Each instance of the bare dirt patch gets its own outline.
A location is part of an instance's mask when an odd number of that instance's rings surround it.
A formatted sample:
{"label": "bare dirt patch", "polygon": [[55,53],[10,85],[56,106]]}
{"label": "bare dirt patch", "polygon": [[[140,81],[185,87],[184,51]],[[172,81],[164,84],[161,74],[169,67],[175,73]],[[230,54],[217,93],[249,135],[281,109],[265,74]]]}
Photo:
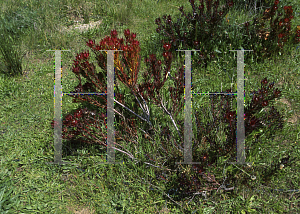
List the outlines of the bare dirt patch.
{"label": "bare dirt patch", "polygon": [[59,31],[63,33],[73,31],[77,31],[81,33],[85,31],[89,31],[87,30],[92,29],[98,27],[102,22],[102,20],[96,21],[97,22],[93,21],[89,22],[89,24],[81,24],[80,22],[84,21],[82,20],[81,20],[77,22],[77,24],[67,27],[63,26]]}
{"label": "bare dirt patch", "polygon": [[[292,123],[294,124],[298,121],[299,115],[297,115],[296,113],[289,118],[287,120],[288,123]],[[280,102],[286,105],[287,105],[289,111],[290,109],[291,111],[291,104],[286,98],[282,98],[278,101]]]}
{"label": "bare dirt patch", "polygon": [[92,214],[95,212],[93,211],[92,211],[87,208],[76,208],[76,209],[73,207],[67,207],[67,208],[69,211],[74,213],[75,214]]}

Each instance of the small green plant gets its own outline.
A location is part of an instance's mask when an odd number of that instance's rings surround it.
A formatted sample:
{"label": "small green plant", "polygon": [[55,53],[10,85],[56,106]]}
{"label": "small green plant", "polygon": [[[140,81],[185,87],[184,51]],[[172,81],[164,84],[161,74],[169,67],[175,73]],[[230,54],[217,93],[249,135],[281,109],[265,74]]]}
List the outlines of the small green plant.
{"label": "small green plant", "polygon": [[0,182],[0,212],[3,213],[9,213],[10,210],[17,204],[19,195],[13,195],[15,187],[14,186],[9,176],[13,173],[7,169],[3,171],[1,169],[0,174],[1,179]]}

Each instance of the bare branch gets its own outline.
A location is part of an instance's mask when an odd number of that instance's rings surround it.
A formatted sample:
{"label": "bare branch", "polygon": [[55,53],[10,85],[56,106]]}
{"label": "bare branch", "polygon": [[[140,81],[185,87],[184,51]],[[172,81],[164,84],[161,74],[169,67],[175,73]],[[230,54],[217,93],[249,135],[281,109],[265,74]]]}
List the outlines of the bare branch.
{"label": "bare branch", "polygon": [[[178,133],[178,134],[182,140],[182,136],[180,134],[176,124],[171,114],[171,113],[168,112],[163,103],[163,100],[161,100],[161,105],[167,114],[168,114],[172,121]],[[179,145],[178,146],[183,152],[183,148]]]}
{"label": "bare branch", "polygon": [[134,112],[125,106],[121,103],[114,99],[115,102],[125,108],[132,113],[144,121],[148,122],[147,121],[147,120],[138,115]]}

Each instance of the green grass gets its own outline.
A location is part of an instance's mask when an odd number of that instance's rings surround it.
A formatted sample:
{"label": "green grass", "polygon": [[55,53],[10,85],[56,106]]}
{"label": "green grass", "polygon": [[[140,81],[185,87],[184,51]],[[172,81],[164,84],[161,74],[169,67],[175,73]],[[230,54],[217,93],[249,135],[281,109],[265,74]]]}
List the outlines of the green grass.
{"label": "green grass", "polygon": [[[161,54],[162,47],[154,47],[152,41],[159,40],[156,33],[155,19],[165,14],[173,16],[179,15],[178,7],[183,5],[185,9],[191,10],[188,0],[166,1],[147,0],[143,1],[134,0],[122,1],[117,0],[81,1],[69,0],[57,1],[10,1],[1,2],[2,11],[13,17],[24,17],[19,20],[7,19],[6,23],[15,35],[22,35],[19,46],[20,54],[25,52],[22,64],[24,75],[11,77],[2,75],[0,79],[0,147],[1,166],[0,170],[0,213],[226,213],[300,213],[299,192],[270,191],[276,189],[288,190],[293,189],[299,190],[299,150],[299,85],[299,51],[293,46],[285,46],[285,55],[277,56],[260,64],[245,64],[246,103],[250,98],[250,91],[259,89],[261,78],[266,77],[282,90],[282,97],[273,104],[283,115],[286,122],[282,131],[273,131],[271,139],[264,135],[259,138],[258,145],[247,156],[247,161],[256,163],[251,168],[221,164],[211,170],[219,181],[226,179],[223,170],[239,179],[248,178],[246,185],[239,182],[230,185],[236,188],[232,191],[226,192],[222,190],[210,192],[206,197],[200,194],[185,201],[175,202],[165,195],[165,187],[163,182],[155,181],[155,187],[146,182],[152,175],[151,167],[145,164],[135,164],[129,161],[124,164],[114,165],[98,165],[93,162],[104,162],[106,151],[101,150],[96,146],[74,146],[64,147],[63,159],[80,165],[65,165],[61,166],[45,164],[54,159],[53,144],[53,130],[50,125],[54,117],[53,85],[54,81],[54,53],[45,50],[70,49],[72,52],[62,52],[63,80],[63,92],[69,92],[79,83],[71,71],[72,63],[77,53],[89,49],[85,44],[88,38],[96,39],[97,43],[115,28],[123,38],[123,30],[129,28],[131,32],[135,32],[141,44],[142,56],[148,56],[151,52]],[[223,70],[225,68],[233,74],[236,66],[236,55],[229,51],[228,57],[229,63],[211,63],[206,72],[193,70],[193,86],[195,92],[210,91],[221,91],[221,82],[223,89],[231,87],[231,81]],[[268,183],[263,183],[262,178],[266,168],[288,154],[297,159],[291,166],[285,167],[272,177]],[[62,33],[57,29],[71,25],[78,20],[82,23],[102,20],[101,26],[94,30],[90,30],[83,34],[73,31]],[[72,102],[71,97],[63,96],[62,114],[64,116],[81,105]],[[229,19],[241,23],[252,18],[243,12],[230,11]],[[198,107],[208,99],[199,95],[193,97],[193,106]],[[299,3],[295,1],[283,1],[280,5],[292,5],[295,13],[299,14]],[[246,141],[247,146],[254,148],[253,138],[249,137]],[[116,152],[116,162],[127,157]],[[299,23],[299,17],[294,14],[295,19],[291,29]],[[161,110],[150,105],[151,110],[157,115]],[[257,180],[251,180],[248,174],[257,176]],[[171,124],[171,120],[166,116],[164,123]],[[141,71],[145,71],[145,65],[142,60]],[[0,59],[2,64],[4,59],[1,54]],[[245,58],[252,54],[246,53]],[[177,67],[172,66],[172,72]],[[243,173],[241,168],[249,174]],[[153,136],[157,140],[159,136]]]}

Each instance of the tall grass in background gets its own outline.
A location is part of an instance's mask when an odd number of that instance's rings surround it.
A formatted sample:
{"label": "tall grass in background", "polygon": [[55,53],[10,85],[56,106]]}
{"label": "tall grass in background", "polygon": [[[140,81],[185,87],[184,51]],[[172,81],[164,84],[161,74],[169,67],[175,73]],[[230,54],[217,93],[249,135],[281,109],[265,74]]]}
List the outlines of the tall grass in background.
{"label": "tall grass in background", "polygon": [[9,9],[1,13],[0,22],[0,57],[2,65],[0,72],[6,76],[17,76],[23,74],[22,63],[23,58],[25,53],[23,45],[24,36],[26,36],[35,25],[35,21],[37,18],[37,12],[32,12],[26,7],[15,7],[17,8],[8,7]]}
{"label": "tall grass in background", "polygon": [[18,50],[18,46],[15,41],[16,41],[10,33],[3,27],[3,22],[1,26],[0,45],[0,51],[2,58],[2,63],[4,63],[4,67],[0,70],[1,73],[6,75],[8,76],[12,76],[21,75],[22,73],[22,56],[20,52]]}

